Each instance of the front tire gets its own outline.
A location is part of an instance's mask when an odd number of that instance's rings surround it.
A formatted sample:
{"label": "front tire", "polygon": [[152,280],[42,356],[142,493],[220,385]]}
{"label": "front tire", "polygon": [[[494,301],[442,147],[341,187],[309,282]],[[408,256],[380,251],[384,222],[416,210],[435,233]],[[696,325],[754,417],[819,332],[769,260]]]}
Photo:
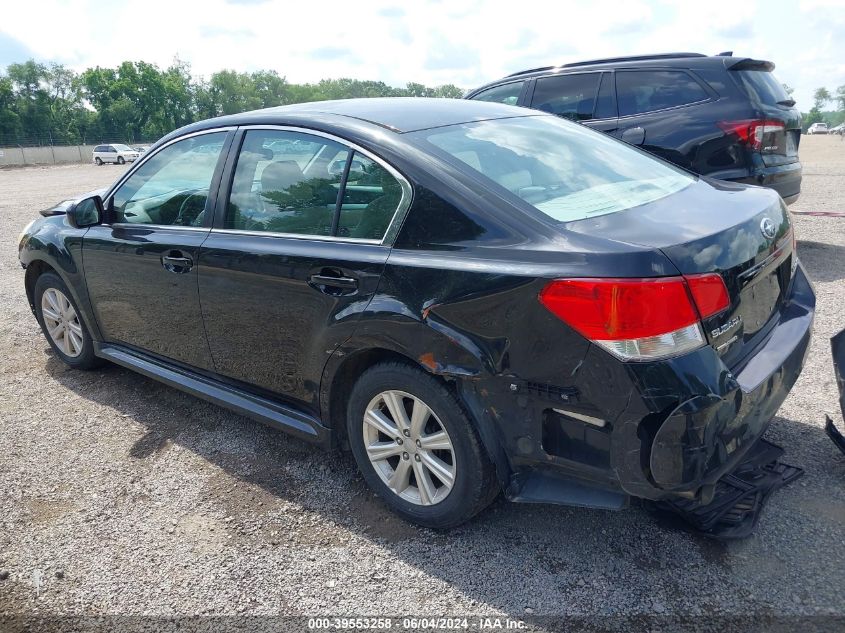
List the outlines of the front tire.
{"label": "front tire", "polygon": [[58,357],[67,365],[76,369],[92,369],[101,365],[103,361],[94,355],[93,341],[68,288],[58,275],[51,272],[40,275],[35,284],[34,294],[36,317],[49,344]]}
{"label": "front tire", "polygon": [[125,160],[122,156],[118,156],[117,160],[117,164],[121,165],[125,164]]}
{"label": "front tire", "polygon": [[413,367],[399,363],[385,363],[367,370],[355,384],[347,409],[347,433],[352,452],[365,481],[396,512],[408,520],[426,527],[441,529],[453,527],[467,521],[490,503],[498,489],[493,467],[474,427],[455,395],[435,378]]}

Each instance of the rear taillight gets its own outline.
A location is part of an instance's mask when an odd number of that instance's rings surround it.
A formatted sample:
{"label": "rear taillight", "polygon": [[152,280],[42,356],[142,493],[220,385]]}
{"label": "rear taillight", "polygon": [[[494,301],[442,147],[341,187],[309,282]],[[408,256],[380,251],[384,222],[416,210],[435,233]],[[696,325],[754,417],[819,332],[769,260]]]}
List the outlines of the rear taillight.
{"label": "rear taillight", "polygon": [[770,153],[784,152],[784,148],[780,145],[785,142],[783,134],[786,130],[784,121],[772,120],[754,120],[724,121],[718,123],[719,127],[728,134],[736,134],[741,142],[748,145],[752,150]]}
{"label": "rear taillight", "polygon": [[598,278],[554,280],[540,292],[539,300],[551,312],[585,337],[624,360],[646,360],[678,355],[702,346],[705,341],[699,321],[728,307],[729,299],[724,283],[717,273],[684,277],[648,278],[631,279],[623,278]]}
{"label": "rear taillight", "polygon": [[715,273],[705,273],[707,274],[685,275],[684,278],[690,290],[694,302],[702,319],[708,318],[722,311],[730,306],[730,301],[726,286],[721,276]]}

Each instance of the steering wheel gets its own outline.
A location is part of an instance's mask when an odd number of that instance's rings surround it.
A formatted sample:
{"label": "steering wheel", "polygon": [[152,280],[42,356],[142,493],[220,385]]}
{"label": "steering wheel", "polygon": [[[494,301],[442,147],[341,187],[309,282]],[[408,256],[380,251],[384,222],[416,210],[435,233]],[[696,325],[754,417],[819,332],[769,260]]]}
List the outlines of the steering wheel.
{"label": "steering wheel", "polygon": [[[204,210],[207,193],[202,189],[198,189],[186,196],[180,205],[174,224],[182,226],[194,226],[197,219],[201,217]],[[195,198],[202,198],[203,202],[202,207],[196,215],[192,218],[186,218],[185,213],[189,201]],[[187,223],[184,221],[188,219]]]}

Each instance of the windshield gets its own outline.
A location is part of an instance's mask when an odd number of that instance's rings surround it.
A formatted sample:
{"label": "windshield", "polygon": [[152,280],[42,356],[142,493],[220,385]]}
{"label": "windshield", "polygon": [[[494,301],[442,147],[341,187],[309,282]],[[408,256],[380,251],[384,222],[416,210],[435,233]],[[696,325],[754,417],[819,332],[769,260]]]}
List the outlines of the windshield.
{"label": "windshield", "polygon": [[511,192],[554,220],[565,222],[606,215],[658,200],[683,189],[695,180],[691,175],[597,132],[551,115],[482,121],[420,131],[413,134],[436,148],[435,153],[443,153]]}
{"label": "windshield", "polygon": [[118,151],[134,151],[134,150],[126,145],[120,144],[115,144],[111,146],[113,147]]}

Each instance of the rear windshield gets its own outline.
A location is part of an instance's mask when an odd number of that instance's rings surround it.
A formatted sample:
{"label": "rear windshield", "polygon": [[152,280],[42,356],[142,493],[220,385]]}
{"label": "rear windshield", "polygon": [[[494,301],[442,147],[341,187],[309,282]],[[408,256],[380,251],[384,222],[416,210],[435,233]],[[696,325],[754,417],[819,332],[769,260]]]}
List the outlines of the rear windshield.
{"label": "rear windshield", "polygon": [[758,101],[767,105],[776,105],[780,102],[787,102],[791,99],[784,89],[781,83],[779,83],[771,72],[760,70],[741,70],[737,71],[732,71],[739,80],[741,85],[752,100]]}
{"label": "rear windshield", "polygon": [[692,176],[608,136],[553,116],[539,116],[492,120],[461,124],[416,132],[412,135],[430,144],[429,148],[463,168],[468,167],[519,197],[552,219],[565,222],[606,215],[658,200],[683,189],[695,180]]}

